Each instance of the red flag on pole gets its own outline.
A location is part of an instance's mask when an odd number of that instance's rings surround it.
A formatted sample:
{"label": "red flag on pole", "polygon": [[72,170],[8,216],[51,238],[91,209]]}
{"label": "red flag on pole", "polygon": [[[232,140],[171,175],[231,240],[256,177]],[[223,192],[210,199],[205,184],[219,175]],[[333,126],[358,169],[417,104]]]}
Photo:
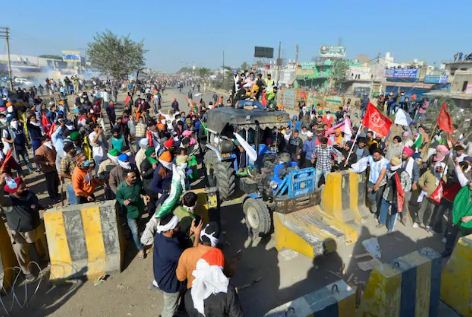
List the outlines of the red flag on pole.
{"label": "red flag on pole", "polygon": [[452,133],[454,130],[451,116],[450,116],[446,102],[443,102],[442,106],[441,107],[439,115],[437,119],[437,124],[440,129],[446,132]]}
{"label": "red flag on pole", "polygon": [[366,112],[362,122],[363,126],[368,128],[378,134],[379,136],[384,137],[388,135],[392,122],[392,121],[379,110],[371,103],[369,102],[367,106]]}

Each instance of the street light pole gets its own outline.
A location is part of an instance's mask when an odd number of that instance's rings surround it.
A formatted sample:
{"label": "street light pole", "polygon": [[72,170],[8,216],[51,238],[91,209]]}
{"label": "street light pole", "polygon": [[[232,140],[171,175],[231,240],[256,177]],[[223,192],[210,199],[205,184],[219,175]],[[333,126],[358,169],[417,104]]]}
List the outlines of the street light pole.
{"label": "street light pole", "polygon": [[9,39],[9,27],[1,27],[0,30],[0,38],[4,38],[6,41],[7,50],[8,62],[8,70],[9,76],[10,90],[13,91],[13,82],[11,64],[10,50]]}

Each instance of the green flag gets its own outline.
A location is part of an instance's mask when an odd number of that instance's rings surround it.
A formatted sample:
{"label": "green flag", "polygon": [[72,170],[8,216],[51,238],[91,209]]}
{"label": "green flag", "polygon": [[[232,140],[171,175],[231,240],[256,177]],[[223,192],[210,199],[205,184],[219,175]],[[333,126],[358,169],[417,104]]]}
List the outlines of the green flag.
{"label": "green flag", "polygon": [[414,148],[417,150],[419,150],[423,142],[423,138],[421,133],[418,133],[418,135],[414,142],[413,147]]}

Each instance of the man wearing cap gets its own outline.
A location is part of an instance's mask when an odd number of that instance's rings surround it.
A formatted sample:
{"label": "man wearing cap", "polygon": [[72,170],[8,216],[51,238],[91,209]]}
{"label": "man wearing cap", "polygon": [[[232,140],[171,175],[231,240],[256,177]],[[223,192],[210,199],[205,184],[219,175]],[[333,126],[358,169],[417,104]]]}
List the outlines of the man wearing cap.
{"label": "man wearing cap", "polygon": [[300,161],[303,148],[303,142],[301,138],[300,139],[298,130],[294,130],[287,143],[287,145],[286,152],[290,153],[292,161],[298,162]]}
{"label": "man wearing cap", "polygon": [[94,193],[97,185],[99,183],[97,179],[93,177],[92,173],[95,167],[93,161],[85,159],[85,158],[82,154],[77,161],[77,165],[74,169],[72,175],[72,185],[79,204],[82,204],[95,201],[95,197]]}
{"label": "man wearing cap", "polygon": [[141,196],[144,193],[142,189],[142,184],[139,179],[136,170],[127,169],[125,172],[125,180],[119,184],[116,193],[116,200],[121,206],[123,211],[126,216],[128,226],[131,232],[135,246],[139,253],[139,258],[144,258],[145,256],[144,250],[139,238],[138,225],[139,219],[145,208],[144,202]]}
{"label": "man wearing cap", "polygon": [[116,191],[120,183],[124,181],[125,179],[125,175],[127,171],[132,169],[133,167],[130,162],[129,160],[129,156],[127,154],[123,153],[118,156],[117,165],[110,171],[109,178],[109,184],[112,191],[112,192],[116,194]]}
{"label": "man wearing cap", "polygon": [[56,151],[53,146],[51,141],[44,136],[42,139],[42,145],[34,152],[36,161],[40,164],[41,170],[45,175],[46,181],[47,189],[50,199],[55,200],[61,199],[58,192],[59,180],[58,173],[56,167]]}
{"label": "man wearing cap", "polygon": [[305,158],[304,163],[304,167],[312,167],[314,163],[315,139],[314,141],[313,137],[313,133],[311,131],[307,131],[306,134],[307,139],[304,143],[303,147],[303,151]]}
{"label": "man wearing cap", "polygon": [[386,226],[389,233],[393,232],[398,213],[402,213],[404,204],[404,195],[405,191],[410,191],[411,187],[411,176],[401,167],[401,158],[394,156],[390,161],[389,167],[386,173],[386,185],[382,197],[379,215],[379,226]]}
{"label": "man wearing cap", "polygon": [[33,247],[36,249],[36,253],[40,256],[44,255],[40,241],[41,235],[39,210],[43,208],[40,206],[38,198],[35,193],[27,189],[26,185],[20,177],[14,179],[3,173],[0,177],[0,195],[4,195],[3,191],[9,194],[9,198],[5,199],[0,208],[4,211],[13,242],[12,246],[17,258],[21,271],[25,275],[27,282],[35,279],[30,270],[30,248]]}

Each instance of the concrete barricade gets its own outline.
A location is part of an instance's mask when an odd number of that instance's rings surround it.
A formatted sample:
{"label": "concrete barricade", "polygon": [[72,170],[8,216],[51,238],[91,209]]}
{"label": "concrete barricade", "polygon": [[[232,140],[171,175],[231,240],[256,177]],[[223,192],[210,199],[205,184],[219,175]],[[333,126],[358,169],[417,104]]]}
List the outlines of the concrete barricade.
{"label": "concrete barricade", "polygon": [[295,317],[322,316],[331,317],[348,317],[355,316],[356,294],[355,290],[348,285],[342,280],[340,280],[311,293],[305,295],[271,310],[264,317]]}
{"label": "concrete barricade", "polygon": [[85,276],[92,279],[109,272],[120,271],[122,264],[124,249],[124,242],[120,232],[118,219],[114,201],[107,201],[69,206],[64,208],[52,209],[45,212],[44,217],[49,254],[51,265],[51,280],[74,278]]}
{"label": "concrete barricade", "polygon": [[472,317],[472,234],[461,238],[460,238],[450,258],[442,272],[441,281],[441,300],[454,309],[463,316]]}
{"label": "concrete barricade", "polygon": [[17,273],[14,269],[18,264],[15,254],[13,250],[10,236],[8,233],[3,220],[0,224],[0,280],[1,284],[0,287],[7,291],[13,284],[13,279]]}
{"label": "concrete barricade", "polygon": [[360,316],[371,317],[434,317],[438,316],[439,294],[440,289],[441,257],[437,252],[429,248],[425,248],[395,259],[392,263],[383,263],[374,268],[370,275],[365,288],[360,307]]}
{"label": "concrete barricade", "polygon": [[362,174],[358,174],[348,171],[343,171],[341,172],[334,172],[327,175],[323,189],[321,203],[321,207],[324,213],[336,219],[346,223],[360,224],[363,218],[367,217],[367,209],[365,206],[365,182],[365,176]]}

